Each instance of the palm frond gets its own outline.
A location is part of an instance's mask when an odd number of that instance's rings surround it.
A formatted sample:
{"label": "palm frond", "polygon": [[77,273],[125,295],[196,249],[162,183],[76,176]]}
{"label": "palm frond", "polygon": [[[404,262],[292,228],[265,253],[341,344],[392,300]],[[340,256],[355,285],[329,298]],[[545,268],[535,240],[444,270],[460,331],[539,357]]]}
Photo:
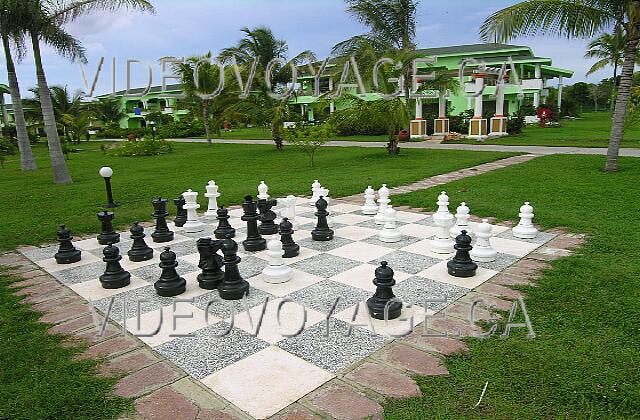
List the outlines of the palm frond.
{"label": "palm frond", "polygon": [[73,61],[78,60],[84,63],[87,63],[85,49],[77,38],[65,31],[62,27],[52,24],[45,24],[40,29],[39,34],[39,39],[55,49],[60,55]]}
{"label": "palm frond", "polygon": [[58,24],[63,24],[74,20],[83,15],[96,11],[101,11],[112,12],[124,9],[143,11],[141,12],[155,13],[155,9],[151,2],[147,0],[76,0],[72,1],[56,0],[45,0],[43,3],[47,8],[50,15]]}

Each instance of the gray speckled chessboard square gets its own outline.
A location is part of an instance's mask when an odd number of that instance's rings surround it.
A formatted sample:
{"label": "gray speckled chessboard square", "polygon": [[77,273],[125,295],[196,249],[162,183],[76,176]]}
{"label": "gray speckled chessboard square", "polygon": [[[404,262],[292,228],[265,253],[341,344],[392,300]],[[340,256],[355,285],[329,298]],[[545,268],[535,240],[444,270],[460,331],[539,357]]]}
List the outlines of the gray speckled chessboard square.
{"label": "gray speckled chessboard square", "polygon": [[345,258],[328,254],[319,254],[291,264],[291,267],[320,277],[327,278],[334,276],[357,266],[363,263]]}
{"label": "gray speckled chessboard square", "polygon": [[[156,294],[154,286],[151,285],[125,291],[111,297],[97,300],[92,303],[96,309],[105,314],[106,314],[111,299],[113,299],[113,303],[110,311],[109,318],[116,322],[121,323],[123,319],[129,319],[138,316],[138,304],[140,307],[140,315],[159,309],[164,306],[168,306],[173,304],[174,300],[180,298],[180,295],[174,298],[170,297],[162,297]],[[126,303],[126,314],[123,309]]]}
{"label": "gray speckled chessboard square", "polygon": [[424,219],[419,220],[415,222],[412,223],[428,226],[435,227],[436,227],[436,225],[433,220],[432,215],[427,215],[429,216]]}
{"label": "gray speckled chessboard square", "polygon": [[508,267],[520,259],[520,257],[508,254],[498,253],[495,261],[491,262],[475,262],[479,265],[477,266],[496,271],[501,271]]}
{"label": "gray speckled chessboard square", "polygon": [[411,274],[416,274],[423,270],[432,266],[442,261],[443,260],[399,250],[383,256],[371,263],[378,265],[382,261],[387,261],[389,265],[392,269],[402,271]]}
{"label": "gray speckled chessboard square", "polygon": [[57,253],[58,249],[58,245],[52,245],[50,246],[28,249],[21,251],[22,254],[32,261],[36,262],[52,258],[54,258],[55,253]]}
{"label": "gray speckled chessboard square", "polygon": [[320,367],[335,373],[381,348],[386,342],[385,338],[366,330],[356,327],[350,327],[348,323],[330,317],[329,322],[321,322],[307,329],[297,336],[288,338],[278,343],[279,347]]}
{"label": "gray speckled chessboard square", "polygon": [[337,305],[331,314],[335,314],[347,308],[365,300],[369,297],[368,293],[360,289],[347,285],[329,280],[325,280],[307,287],[285,296],[293,301],[301,304],[307,308],[310,308],[326,314],[328,314],[335,303]]}
{"label": "gray speckled chessboard square", "polygon": [[262,273],[261,272],[268,264],[268,262],[260,258],[256,257],[252,255],[241,255],[241,262],[237,265],[241,275],[244,279],[248,279]]}
{"label": "gray speckled chessboard square", "polygon": [[222,321],[196,331],[189,337],[178,337],[155,348],[158,352],[183,369],[194,378],[201,379],[227,366],[268,347],[268,343],[237,328],[232,328],[226,333],[231,326],[227,323]]}
{"label": "gray speckled chessboard square", "polygon": [[531,239],[527,239],[517,238],[513,236],[512,229],[507,230],[495,236],[501,238],[519,241],[537,244],[544,244],[548,242],[552,239],[558,235],[546,232],[538,232],[536,238]]}
{"label": "gray speckled chessboard square", "polygon": [[[355,226],[363,227],[372,229],[381,230],[383,230],[382,229],[384,225],[382,224],[376,224],[374,218],[373,220],[373,216],[370,220],[368,220],[355,224]],[[397,221],[396,221],[396,226],[399,227],[408,223]]]}
{"label": "gray speckled chessboard square", "polygon": [[334,236],[333,240],[327,241],[316,241],[309,237],[302,239],[297,242],[300,246],[322,252],[326,252],[343,246],[355,241],[345,238]]}
{"label": "gray speckled chessboard square", "polygon": [[[414,276],[401,282],[394,287],[394,295],[405,303],[419,306],[436,311],[442,309],[469,292],[469,289],[456,286],[417,276]],[[445,302],[425,302],[428,300],[445,300]],[[420,323],[420,320],[415,321]]]}
{"label": "gray speckled chessboard square", "polygon": [[[125,240],[122,240],[114,245],[114,246],[118,248],[121,256],[124,258],[128,258],[127,253],[130,249],[133,243],[133,241],[129,239]],[[82,252],[88,252],[99,258],[103,258],[104,256],[103,251],[106,246],[101,245],[100,248],[94,249],[87,251]]]}
{"label": "gray speckled chessboard square", "polygon": [[256,306],[262,306],[266,299],[272,300],[276,298],[268,293],[250,286],[249,294],[244,298],[240,300],[223,300],[219,295],[218,291],[214,290],[205,294],[195,297],[193,305],[204,311],[208,308],[208,312],[222,319],[230,318],[232,309],[236,315]]}
{"label": "gray speckled chessboard square", "polygon": [[370,244],[382,246],[388,248],[396,249],[400,249],[412,244],[420,241],[420,238],[412,237],[407,235],[403,235],[401,241],[393,243],[389,243],[383,242],[379,240],[377,235],[375,235],[360,241],[361,242],[369,243]]}
{"label": "gray speckled chessboard square", "polygon": [[[309,230],[310,231],[314,229],[316,225],[315,221],[311,222],[309,222],[297,225],[295,226],[296,230],[298,229],[305,230]],[[341,223],[335,223],[329,218],[328,222],[328,226],[332,229],[335,230],[343,227],[348,226],[348,225]]]}
{"label": "gray speckled chessboard square", "polygon": [[[155,283],[160,277],[162,273],[162,270],[157,263],[155,263],[131,270],[130,272],[132,275],[137,277],[148,282]],[[183,276],[189,273],[198,271],[199,273],[200,269],[197,266],[184,260],[178,259],[178,265],[176,269],[179,275]]]}
{"label": "gray speckled chessboard square", "polygon": [[[175,253],[179,257],[180,257],[192,254],[198,253],[197,246],[197,239],[191,238],[188,240],[171,245],[169,245],[170,250]],[[164,248],[159,248],[157,252],[160,253],[164,251]]]}
{"label": "gray speckled chessboard square", "polygon": [[100,261],[84,265],[55,272],[50,274],[64,284],[75,284],[98,279],[103,274],[106,267],[105,263]]}

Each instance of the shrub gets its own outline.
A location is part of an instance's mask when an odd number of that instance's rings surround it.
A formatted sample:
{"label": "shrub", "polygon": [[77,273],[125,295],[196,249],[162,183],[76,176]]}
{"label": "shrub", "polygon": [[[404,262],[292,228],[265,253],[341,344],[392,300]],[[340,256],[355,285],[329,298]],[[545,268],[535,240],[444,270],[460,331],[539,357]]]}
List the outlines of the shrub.
{"label": "shrub", "polygon": [[516,112],[511,114],[508,120],[507,125],[507,132],[511,135],[520,134],[524,128],[525,124],[524,114],[521,112]]}
{"label": "shrub", "polygon": [[152,156],[170,153],[173,151],[171,144],[165,140],[160,139],[154,140],[150,138],[143,139],[145,140],[132,141],[124,143],[108,152],[110,156],[125,157]]}
{"label": "shrub", "polygon": [[320,125],[314,125],[298,126],[295,128],[289,128],[284,130],[284,136],[287,142],[296,146],[302,150],[308,155],[310,162],[310,166],[313,167],[315,163],[315,154],[319,148],[327,142],[332,135],[331,126],[327,124],[322,124]]}
{"label": "shrub", "polygon": [[4,165],[6,157],[7,156],[15,155],[17,152],[17,148],[9,138],[0,137],[0,166],[4,168]]}

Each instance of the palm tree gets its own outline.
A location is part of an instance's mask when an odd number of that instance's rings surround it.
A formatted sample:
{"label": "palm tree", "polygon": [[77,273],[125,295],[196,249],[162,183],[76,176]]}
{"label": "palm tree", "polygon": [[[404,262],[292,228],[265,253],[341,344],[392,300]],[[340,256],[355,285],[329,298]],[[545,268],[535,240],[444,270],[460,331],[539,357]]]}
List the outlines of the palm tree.
{"label": "palm tree", "polygon": [[21,94],[11,49],[11,41],[13,41],[15,48],[18,53],[19,57],[24,53],[24,34],[18,27],[26,21],[26,16],[18,6],[17,1],[3,0],[0,3],[0,10],[4,11],[0,15],[0,35],[2,42],[5,58],[9,86],[13,109],[14,119],[21,161],[21,169],[24,171],[32,171],[37,169],[36,163],[33,157],[32,151],[28,135],[26,122],[21,100]]}
{"label": "palm tree", "polygon": [[104,123],[118,123],[126,114],[123,109],[120,99],[113,97],[104,97],[106,98],[101,98],[91,104],[90,107],[94,117],[95,117]]}
{"label": "palm tree", "polygon": [[255,58],[259,68],[264,69],[270,61],[276,58],[284,58],[289,50],[286,41],[281,39],[277,39],[270,28],[264,26],[261,26],[251,29],[244,27],[239,30],[246,35],[235,46],[222,49],[219,55],[220,62],[229,62],[234,56],[237,63],[246,65],[252,63]]}
{"label": "palm tree", "polygon": [[606,172],[614,172],[618,170],[619,147],[624,136],[624,126],[640,40],[640,2],[632,0],[526,0],[496,12],[487,18],[480,29],[482,40],[504,42],[519,36],[554,35],[566,36],[568,38],[592,38],[598,33],[609,30],[622,32],[626,40],[624,47],[622,67],[618,95],[613,115],[612,126],[605,168]]}
{"label": "palm tree", "polygon": [[599,60],[591,66],[586,74],[589,75],[608,66],[613,66],[613,79],[615,84],[617,80],[618,67],[622,66],[624,49],[626,41],[624,36],[619,30],[613,33],[615,34],[604,33],[591,41],[588,45],[588,49],[584,58],[595,58]]}

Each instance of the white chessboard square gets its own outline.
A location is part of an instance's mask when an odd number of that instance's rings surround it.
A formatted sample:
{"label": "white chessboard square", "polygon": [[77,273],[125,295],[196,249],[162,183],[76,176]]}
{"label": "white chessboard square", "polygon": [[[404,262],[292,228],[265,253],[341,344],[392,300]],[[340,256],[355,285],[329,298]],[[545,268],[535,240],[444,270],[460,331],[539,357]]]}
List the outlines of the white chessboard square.
{"label": "white chessboard square", "polygon": [[[493,235],[497,235],[502,233],[510,229],[510,228],[505,226],[493,224],[492,226],[491,233]],[[476,232],[477,228],[480,224],[481,223],[470,221],[469,224],[470,229],[471,227],[471,232]]]}
{"label": "white chessboard square", "polygon": [[414,331],[417,325],[424,321],[426,314],[433,314],[433,311],[426,312],[424,308],[418,305],[407,304],[403,303],[403,305],[400,317],[390,320],[382,320],[373,318],[370,314],[366,301],[344,310],[336,315],[335,318],[353,326],[365,329],[374,333],[390,339],[398,338],[409,334]]}
{"label": "white chessboard square", "polygon": [[480,267],[478,267],[475,276],[467,278],[455,277],[448,274],[447,263],[449,261],[443,261],[417,274],[419,276],[445,283],[468,289],[472,289],[477,287],[485,282],[498,273],[498,272]]}
{"label": "white chessboard square", "polygon": [[[351,286],[373,293],[376,291],[376,287],[373,283],[375,276],[375,270],[379,267],[372,264],[363,264],[341,273],[330,278],[330,280]],[[397,284],[411,277],[411,275],[394,269],[394,278]]]}
{"label": "white chessboard square", "polygon": [[206,317],[204,311],[200,310],[189,303],[180,301],[168,306],[164,306],[160,309],[142,314],[138,316],[128,319],[126,323],[127,330],[149,346],[155,347],[179,337],[191,336],[195,331],[222,320],[212,315]]}
{"label": "white chessboard square", "polygon": [[384,256],[393,251],[393,249],[388,248],[378,245],[361,242],[354,242],[332,250],[327,253],[330,254],[362,262],[367,262],[375,260]]}
{"label": "white chessboard square", "polygon": [[149,283],[135,276],[131,276],[129,285],[123,288],[115,289],[104,289],[98,277],[92,280],[86,281],[79,283],[69,285],[70,288],[79,295],[88,301],[95,301],[117,295],[123,292],[150,285]]}
{"label": "white chessboard square", "polygon": [[398,230],[404,235],[415,237],[422,239],[430,238],[436,235],[438,231],[438,228],[431,226],[411,223],[404,225],[398,227]]}
{"label": "white chessboard square", "polygon": [[174,232],[174,239],[171,241],[160,243],[154,242],[151,240],[148,241],[148,245],[153,248],[163,250],[166,246],[171,247],[177,244],[188,240],[192,242],[194,238],[192,238],[179,234],[175,234]]}
{"label": "white chessboard square", "polygon": [[300,333],[305,329],[326,319],[325,315],[310,308],[306,308],[298,303],[278,298],[262,304],[234,316],[232,321],[229,317],[226,321],[243,330],[271,344],[275,344],[280,341],[290,336],[294,336]]}
{"label": "white chessboard square", "polygon": [[297,216],[297,214],[295,218],[291,223],[293,224],[294,230],[298,230],[297,229],[298,226],[309,225],[314,224],[316,220],[314,219],[302,216]]}
{"label": "white chessboard square", "polygon": [[434,258],[443,260],[453,258],[454,252],[446,254],[442,254],[436,253],[431,251],[431,239],[425,239],[418,242],[409,245],[401,249],[401,250]]}
{"label": "white chessboard square", "polygon": [[94,255],[88,252],[82,252],[81,260],[77,262],[69,264],[58,264],[55,258],[51,258],[43,260],[36,262],[37,266],[38,265],[46,271],[51,273],[67,269],[75,268],[96,262],[102,261],[101,259]]}
{"label": "white chessboard square", "polygon": [[229,209],[227,214],[233,218],[237,218],[239,220],[240,218],[244,213],[242,208],[240,206],[239,208]]}
{"label": "white chessboard square", "polygon": [[512,239],[507,239],[500,237],[490,237],[490,243],[494,249],[498,252],[506,254],[514,255],[519,257],[523,257],[527,255],[539,247],[540,247],[540,244]]}
{"label": "white chessboard square", "polygon": [[95,238],[91,238],[73,242],[73,245],[77,248],[84,251],[87,251],[99,249],[104,247],[104,245],[102,245],[98,242],[97,237],[93,237]]}
{"label": "white chessboard square", "polygon": [[209,388],[255,418],[261,419],[271,416],[333,378],[334,375],[310,363],[279,348],[271,346],[245,358],[203,379],[202,382]]}
{"label": "white chessboard square", "polygon": [[248,279],[251,286],[269,293],[275,296],[281,297],[289,294],[324,280],[323,278],[306,272],[295,269],[292,269],[291,279],[287,282],[274,284],[265,282],[262,274],[260,274]]}
{"label": "white chessboard square", "polygon": [[345,226],[334,231],[334,234],[339,237],[346,238],[351,240],[358,241],[363,240],[376,235],[379,233],[379,230],[364,227],[354,226]]}
{"label": "white chessboard square", "polygon": [[355,212],[361,210],[361,206],[356,205],[348,203],[336,203],[331,206],[331,208],[334,212],[345,213],[350,213]]}
{"label": "white chessboard square", "polygon": [[407,223],[414,223],[431,217],[429,214],[423,213],[410,212],[402,211],[396,211],[396,220]]}
{"label": "white chessboard square", "polygon": [[[285,264],[290,265],[294,263],[311,257],[320,254],[320,252],[315,250],[300,246],[299,250],[299,254],[295,257],[288,258],[284,258]],[[268,250],[264,250],[255,253],[252,255],[263,260],[267,262],[269,261]]]}
{"label": "white chessboard square", "polygon": [[347,213],[338,215],[332,217],[332,221],[335,223],[338,223],[346,225],[355,225],[370,220],[370,217]]}

